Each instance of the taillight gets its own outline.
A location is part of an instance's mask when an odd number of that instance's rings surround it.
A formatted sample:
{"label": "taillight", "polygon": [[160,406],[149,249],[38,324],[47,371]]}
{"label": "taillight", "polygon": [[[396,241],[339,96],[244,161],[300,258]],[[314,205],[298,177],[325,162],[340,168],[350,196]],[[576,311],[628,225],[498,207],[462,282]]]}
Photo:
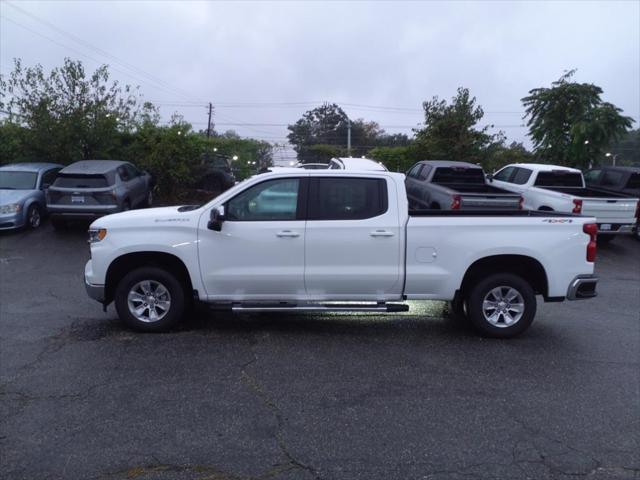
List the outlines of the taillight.
{"label": "taillight", "polygon": [[460,209],[461,203],[461,196],[459,195],[453,195],[453,201],[452,199],[451,209],[454,210]]}
{"label": "taillight", "polygon": [[583,232],[590,236],[590,240],[587,246],[586,257],[587,262],[594,262],[596,257],[597,243],[597,235],[598,229],[597,224],[593,223],[588,224],[583,224]]}
{"label": "taillight", "polygon": [[635,215],[637,223],[640,224],[640,199],[637,204],[636,211]]}
{"label": "taillight", "polygon": [[521,210],[524,208],[524,197],[520,196],[518,209]]}
{"label": "taillight", "polygon": [[572,213],[576,214],[580,214],[581,213],[583,201],[580,199],[574,199],[573,202],[574,206],[572,212]]}

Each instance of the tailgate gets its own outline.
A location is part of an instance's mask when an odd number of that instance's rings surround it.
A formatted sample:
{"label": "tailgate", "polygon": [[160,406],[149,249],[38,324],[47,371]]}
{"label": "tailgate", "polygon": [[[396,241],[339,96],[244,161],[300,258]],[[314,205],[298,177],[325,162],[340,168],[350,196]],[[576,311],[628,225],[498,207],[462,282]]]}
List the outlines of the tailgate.
{"label": "tailgate", "polygon": [[609,224],[632,224],[636,222],[635,215],[638,199],[634,198],[583,198],[581,214],[585,216],[591,216],[595,217],[598,224],[606,223]]}
{"label": "tailgate", "polygon": [[520,196],[507,194],[501,195],[463,194],[461,196],[460,209],[520,209]]}

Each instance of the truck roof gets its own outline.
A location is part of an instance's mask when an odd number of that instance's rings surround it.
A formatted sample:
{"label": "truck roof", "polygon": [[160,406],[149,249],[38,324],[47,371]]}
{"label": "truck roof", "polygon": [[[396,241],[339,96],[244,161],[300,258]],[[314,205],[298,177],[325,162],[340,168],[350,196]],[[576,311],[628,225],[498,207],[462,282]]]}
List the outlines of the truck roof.
{"label": "truck roof", "polygon": [[460,161],[444,160],[423,160],[417,163],[430,165],[436,167],[442,167],[453,168],[458,167],[471,168],[475,168],[479,169],[483,168],[479,165],[467,162]]}
{"label": "truck roof", "polygon": [[332,159],[343,165],[344,169],[350,170],[387,171],[386,167],[379,162],[378,161],[366,158],[352,157],[337,157]]}
{"label": "truck roof", "polygon": [[357,169],[312,169],[308,170],[294,167],[277,167],[268,170],[267,172],[256,175],[261,177],[278,176],[285,174],[293,176],[318,176],[322,177],[333,176],[352,176],[356,177],[361,176],[390,176],[397,177],[400,181],[404,181],[405,176],[404,173],[398,173],[385,170]]}
{"label": "truck roof", "polygon": [[515,163],[511,164],[505,166],[510,166],[525,167],[537,172],[542,171],[548,171],[561,170],[573,172],[577,173],[581,173],[581,170],[565,166],[547,164],[525,163]]}

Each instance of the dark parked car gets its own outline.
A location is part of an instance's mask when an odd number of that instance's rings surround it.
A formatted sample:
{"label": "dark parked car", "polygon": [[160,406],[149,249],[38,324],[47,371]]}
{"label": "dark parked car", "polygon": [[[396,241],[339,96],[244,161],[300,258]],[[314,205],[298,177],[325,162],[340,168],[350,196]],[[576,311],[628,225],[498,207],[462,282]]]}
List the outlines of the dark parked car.
{"label": "dark parked car", "polygon": [[38,228],[47,212],[46,206],[45,191],[54,180],[57,174],[63,166],[58,164],[50,163],[37,163],[21,163],[11,164],[0,167],[0,230],[5,230],[25,227]]}
{"label": "dark parked car", "polygon": [[483,169],[477,165],[465,162],[441,161],[422,161],[415,164],[407,173],[405,181],[410,208],[451,210],[464,209],[521,209],[521,196],[517,194],[487,184]]}
{"label": "dark parked car", "polygon": [[148,207],[152,205],[152,179],[150,175],[127,162],[114,160],[84,160],[72,164],[62,169],[52,185],[47,192],[47,207],[51,215],[52,224],[57,228],[65,226],[68,220],[90,220],[105,215],[128,210],[133,208]]}
{"label": "dark parked car", "polygon": [[219,194],[233,186],[236,182],[231,166],[227,158],[221,155],[204,155],[197,173],[198,180],[195,185],[196,189]]}
{"label": "dark parked car", "polygon": [[[637,198],[640,198],[640,167],[614,166],[604,166],[589,170],[584,174],[584,178],[587,185],[589,187],[610,192],[618,193]],[[640,240],[640,224],[636,224],[635,231],[635,237]]]}

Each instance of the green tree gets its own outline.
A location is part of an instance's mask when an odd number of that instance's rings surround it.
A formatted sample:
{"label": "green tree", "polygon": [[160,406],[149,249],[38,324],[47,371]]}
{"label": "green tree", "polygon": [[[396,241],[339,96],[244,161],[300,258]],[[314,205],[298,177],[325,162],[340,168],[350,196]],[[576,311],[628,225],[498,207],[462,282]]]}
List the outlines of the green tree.
{"label": "green tree", "polygon": [[533,141],[535,153],[538,159],[544,162],[584,168],[603,156],[607,146],[621,138],[632,125],[632,118],[621,115],[622,110],[612,104],[601,100],[602,89],[594,84],[571,82],[575,70],[571,70],[563,75],[548,88],[537,88],[532,90],[522,100],[528,119],[529,134]]}
{"label": "green tree", "polygon": [[25,155],[33,159],[46,159],[62,163],[69,163],[80,159],[101,158],[110,158],[120,147],[121,134],[131,131],[136,125],[136,117],[140,110],[138,102],[139,96],[137,90],[127,85],[122,86],[116,81],[110,82],[107,65],[103,65],[90,75],[86,73],[82,63],[66,58],[63,65],[46,74],[41,65],[25,68],[19,59],[14,60],[14,68],[9,76],[0,80],[0,107],[16,118],[18,123],[28,129],[23,145],[26,151]]}
{"label": "green tree", "polygon": [[500,146],[504,141],[504,136],[501,132],[497,134],[488,134],[489,126],[477,127],[484,115],[482,107],[476,105],[476,98],[471,96],[468,89],[462,87],[457,90],[457,94],[449,104],[444,100],[440,100],[437,96],[423,103],[425,118],[424,127],[416,130],[416,148],[419,155],[424,159],[439,159],[465,161],[475,163],[481,163],[486,159],[490,149]]}
{"label": "green tree", "polygon": [[607,165],[612,163],[614,156],[615,156],[616,165],[633,165],[640,166],[640,129],[636,129],[628,132],[617,141],[607,147],[604,157],[601,157],[594,163],[602,165]]}

